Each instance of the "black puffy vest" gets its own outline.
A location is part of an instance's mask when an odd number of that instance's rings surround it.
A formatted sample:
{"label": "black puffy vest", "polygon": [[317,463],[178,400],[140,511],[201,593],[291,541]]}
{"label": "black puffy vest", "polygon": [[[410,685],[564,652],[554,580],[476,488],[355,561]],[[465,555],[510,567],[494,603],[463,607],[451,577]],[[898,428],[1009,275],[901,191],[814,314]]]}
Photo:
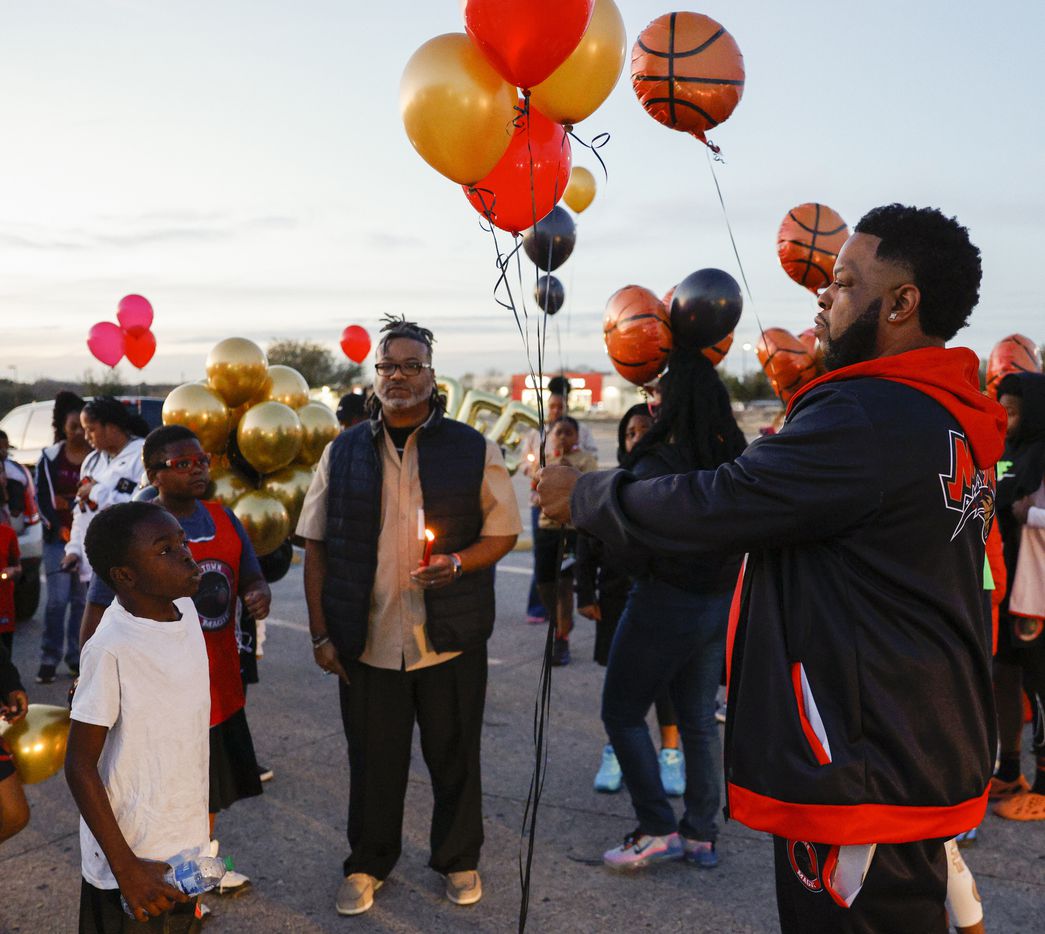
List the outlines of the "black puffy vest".
{"label": "black puffy vest", "polygon": [[[342,433],[333,443],[330,454],[326,536],[327,574],[323,588],[323,604],[329,636],[343,658],[357,659],[365,647],[377,560],[377,545],[381,522],[383,424],[370,420]],[[478,538],[482,529],[481,490],[486,454],[486,441],[478,431],[436,413],[415,433],[426,525],[435,533],[434,552],[447,554],[463,550]],[[460,651],[483,644],[492,633],[495,614],[493,567],[466,574],[446,587],[425,591],[426,627],[429,640],[436,651]]]}

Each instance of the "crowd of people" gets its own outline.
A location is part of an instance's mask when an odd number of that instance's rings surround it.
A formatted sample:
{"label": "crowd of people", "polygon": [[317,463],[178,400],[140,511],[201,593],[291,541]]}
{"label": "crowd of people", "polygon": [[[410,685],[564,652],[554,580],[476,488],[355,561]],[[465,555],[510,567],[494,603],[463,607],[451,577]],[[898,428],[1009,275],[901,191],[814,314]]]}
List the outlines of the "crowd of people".
{"label": "crowd of people", "polygon": [[[567,411],[568,383],[552,385],[545,425],[528,439],[523,463],[532,480],[534,582],[526,615],[554,629],[550,665],[569,666],[574,610],[596,625],[594,660],[606,668],[601,701],[606,746],[591,752],[595,791],[629,793],[637,824],[602,860],[610,870],[631,872],[676,859],[708,871],[718,866],[724,759],[717,718],[724,720],[725,814],[773,837],[778,912],[783,933],[983,931],[983,910],[957,845],[972,840],[990,800],[999,817],[1045,821],[1045,376],[1020,372],[1001,379],[993,398],[981,392],[974,353],[947,347],[979,300],[980,256],[964,228],[938,211],[890,205],[865,214],[837,259],[834,280],[820,295],[816,329],[828,371],[794,395],[781,430],[747,445],[718,374],[698,349],[673,350],[655,399],[627,410],[618,426],[618,470],[598,471],[591,436]],[[54,410],[55,441],[37,465],[36,486],[45,527],[48,594],[37,682],[51,683],[61,662],[79,678],[72,699],[66,777],[82,817],[80,931],[197,930],[206,907],[165,880],[166,862],[182,854],[217,855],[214,818],[236,801],[261,794],[261,777],[246,716],[238,618],[265,619],[271,593],[248,537],[229,509],[208,500],[210,458],[188,428],[169,425],[146,434],[120,401],[61,395]],[[412,737],[416,723],[433,793],[430,867],[445,878],[446,899],[464,907],[482,899],[481,732],[488,674],[486,645],[495,624],[494,569],[522,532],[519,507],[500,449],[473,428],[446,417],[435,379],[431,330],[392,318],[377,344],[373,396],[342,400],[343,431],[322,454],[295,530],[304,547],[304,592],[315,664],[337,680],[349,763],[348,852],[334,906],[341,915],[365,914],[399,859]],[[0,747],[0,842],[23,828],[30,815],[7,751]],[[28,702],[4,638],[0,643],[0,691],[7,720],[24,718]],[[19,559],[0,521],[0,633],[13,615],[10,594]],[[1025,696],[1033,712],[1036,774],[1020,772]],[[660,728],[659,751],[646,722],[653,708]],[[224,888],[248,886],[247,877],[230,870]],[[722,685],[728,690],[724,717],[715,705]]]}

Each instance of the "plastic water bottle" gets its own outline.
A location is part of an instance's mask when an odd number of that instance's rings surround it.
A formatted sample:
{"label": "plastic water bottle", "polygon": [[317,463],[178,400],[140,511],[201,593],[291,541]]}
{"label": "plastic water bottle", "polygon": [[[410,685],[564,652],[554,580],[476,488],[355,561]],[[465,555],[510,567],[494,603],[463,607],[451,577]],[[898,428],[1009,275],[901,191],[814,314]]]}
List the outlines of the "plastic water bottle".
{"label": "plastic water bottle", "polygon": [[[231,860],[208,856],[195,858],[188,857],[185,853],[181,853],[166,862],[169,868],[164,875],[164,881],[192,898],[216,887],[231,866]],[[128,916],[134,917],[127,902],[121,894],[121,905]]]}

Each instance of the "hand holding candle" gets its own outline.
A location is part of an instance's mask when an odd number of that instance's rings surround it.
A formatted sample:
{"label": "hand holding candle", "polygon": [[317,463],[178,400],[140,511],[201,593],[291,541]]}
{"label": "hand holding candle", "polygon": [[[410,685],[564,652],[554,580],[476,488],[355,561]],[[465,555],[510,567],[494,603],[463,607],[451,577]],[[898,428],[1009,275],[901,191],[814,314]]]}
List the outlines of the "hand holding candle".
{"label": "hand holding candle", "polygon": [[435,536],[431,529],[425,528],[424,533],[425,543],[423,555],[421,562],[421,567],[428,567],[430,563]]}

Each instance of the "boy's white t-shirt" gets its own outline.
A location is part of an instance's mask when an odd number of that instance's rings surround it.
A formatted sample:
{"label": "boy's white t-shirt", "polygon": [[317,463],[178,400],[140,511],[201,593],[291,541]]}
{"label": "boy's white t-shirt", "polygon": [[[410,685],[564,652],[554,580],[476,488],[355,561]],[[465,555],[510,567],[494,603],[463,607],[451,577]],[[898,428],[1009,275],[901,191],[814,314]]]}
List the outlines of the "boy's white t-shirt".
{"label": "boy's white t-shirt", "polygon": [[[116,599],[105,612],[98,628],[82,649],[79,682],[73,700],[71,719],[110,728],[97,766],[119,827],[132,851],[140,858],[166,860],[186,850],[204,851],[208,845],[210,691],[207,652],[198,616],[191,598],[175,600],[182,619],[166,623],[132,616]],[[81,816],[80,829],[82,876],[92,885],[105,890],[118,887],[104,854]]]}

